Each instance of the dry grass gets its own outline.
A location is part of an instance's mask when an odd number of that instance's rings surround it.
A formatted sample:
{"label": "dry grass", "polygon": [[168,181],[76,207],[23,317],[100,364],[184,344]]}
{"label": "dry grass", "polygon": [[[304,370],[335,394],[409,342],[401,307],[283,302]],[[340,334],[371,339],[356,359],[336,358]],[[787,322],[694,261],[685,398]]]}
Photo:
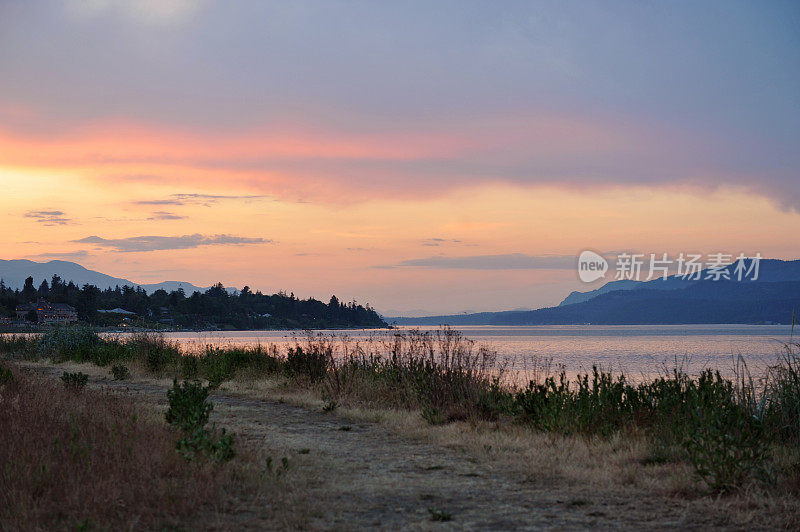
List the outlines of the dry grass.
{"label": "dry grass", "polygon": [[396,433],[464,452],[471,460],[490,466],[499,473],[521,482],[536,484],[546,489],[571,491],[596,503],[615,498],[640,499],[656,497],[664,504],[673,505],[685,520],[684,524],[703,526],[774,528],[789,530],[800,528],[800,499],[797,491],[764,488],[754,484],[734,493],[722,496],[708,492],[703,483],[696,478],[690,465],[680,462],[650,464],[651,444],[645,434],[618,434],[608,438],[533,432],[527,428],[508,423],[460,422],[439,426],[430,426],[416,414],[405,411],[341,408],[341,414],[357,421],[379,421],[391,427]]}
{"label": "dry grass", "polygon": [[[67,529],[155,529],[192,523],[200,528],[213,528],[227,512],[240,511],[256,498],[268,495],[275,501],[286,500],[279,495],[282,488],[266,484],[258,469],[256,455],[240,446],[238,458],[232,463],[220,465],[204,461],[186,462],[175,451],[176,434],[152,407],[102,393],[86,391],[79,393],[67,389],[59,382],[12,370],[13,378],[0,386],[0,529],[30,530]],[[287,523],[285,516],[274,512],[276,521]]]}
{"label": "dry grass", "polygon": [[[615,380],[602,387],[588,387],[585,395],[591,398],[593,389],[620,400],[619,411],[594,410],[594,406],[608,405],[604,400],[586,405],[571,387],[545,394],[533,386],[529,391],[531,402],[520,405],[511,390],[494,387],[493,355],[453,332],[445,330],[435,335],[415,334],[397,335],[388,343],[309,338],[302,348],[308,359],[293,361],[277,357],[274,352],[210,351],[204,357],[201,375],[211,380],[213,376],[222,375],[220,390],[256,397],[269,397],[321,410],[325,402],[338,403],[337,413],[354,420],[384,423],[403,436],[421,439],[464,452],[468,458],[493,467],[501,474],[516,481],[571,490],[593,492],[635,500],[645,494],[673,501],[701,523],[712,515],[714,525],[800,527],[800,456],[790,423],[788,436],[771,432],[765,441],[774,456],[768,463],[774,474],[764,482],[754,474],[725,496],[713,495],[682,454],[681,439],[673,438],[665,454],[653,423],[629,413],[626,395],[614,396],[618,387]],[[735,382],[736,405],[752,409],[759,408],[767,419],[780,419],[776,414],[786,413],[789,420],[797,420],[798,358],[787,356],[786,371],[772,375],[769,400],[759,401],[741,392],[757,390],[751,384]],[[557,410],[556,424],[539,426],[520,414],[518,408],[549,403],[554,397],[577,408]],[[128,358],[133,373],[147,380],[170,372],[154,372],[143,355]],[[665,427],[678,432],[685,419],[680,415],[666,419],[675,423]],[[585,414],[585,423],[578,428],[576,415]],[[686,394],[664,395],[682,401]],[[538,417],[552,412],[531,409]],[[107,370],[93,368],[84,370],[107,374]]]}
{"label": "dry grass", "polygon": [[[610,437],[570,435],[533,431],[508,419],[492,422],[471,420],[432,426],[413,409],[378,408],[355,401],[338,407],[336,413],[352,421],[381,423],[404,437],[427,442],[462,452],[470,460],[492,467],[498,473],[520,482],[536,484],[554,490],[570,490],[597,503],[610,498],[658,498],[664,504],[672,505],[683,517],[683,525],[800,529],[800,492],[787,482],[782,490],[752,484],[734,493],[722,496],[709,492],[704,484],[695,477],[692,466],[682,461],[652,462],[652,442],[647,433],[634,431],[614,434]],[[320,394],[282,379],[263,379],[224,383],[222,390],[245,396],[265,397],[316,410],[321,410],[325,402]],[[798,454],[779,447],[778,466],[784,466],[797,460]]]}
{"label": "dry grass", "polygon": [[[544,489],[572,493],[575,500],[587,500],[594,504],[616,499],[648,501],[651,508],[669,506],[671,515],[682,515],[679,526],[796,529],[800,526],[800,502],[795,491],[760,488],[754,485],[724,496],[710,494],[694,475],[691,466],[683,462],[651,463],[652,447],[647,434],[640,432],[619,433],[608,437],[591,437],[540,432],[504,419],[492,422],[471,420],[433,426],[426,422],[415,409],[378,408],[355,401],[338,407],[335,413],[356,423],[367,422],[381,423],[405,438],[432,443],[461,453],[466,459],[489,467],[499,475],[521,482],[540,486]],[[266,398],[320,411],[325,403],[320,392],[276,375],[272,378],[235,380],[223,383],[219,391],[245,397]],[[107,376],[109,370],[88,364],[64,363],[59,366],[69,371],[83,371],[95,377]],[[134,379],[169,386],[168,379],[156,379],[143,368],[134,368]],[[789,463],[798,457],[784,450],[785,456],[776,457],[782,462]]]}

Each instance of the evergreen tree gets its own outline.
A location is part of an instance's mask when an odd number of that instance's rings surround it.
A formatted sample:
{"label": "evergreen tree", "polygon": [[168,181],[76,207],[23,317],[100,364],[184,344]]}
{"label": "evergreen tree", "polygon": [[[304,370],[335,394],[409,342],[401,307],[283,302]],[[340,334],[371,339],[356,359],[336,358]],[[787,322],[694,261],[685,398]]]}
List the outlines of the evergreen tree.
{"label": "evergreen tree", "polygon": [[30,275],[25,281],[22,293],[23,298],[27,301],[33,300],[36,296],[36,289],[34,288],[33,279]]}

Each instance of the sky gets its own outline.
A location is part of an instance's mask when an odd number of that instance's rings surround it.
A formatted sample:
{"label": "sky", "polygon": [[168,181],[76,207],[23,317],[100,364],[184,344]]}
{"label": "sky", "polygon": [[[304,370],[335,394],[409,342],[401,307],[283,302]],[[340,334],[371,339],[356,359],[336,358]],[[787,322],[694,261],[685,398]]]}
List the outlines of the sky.
{"label": "sky", "polygon": [[71,260],[94,270],[144,283],[174,280],[294,293],[299,297],[355,299],[391,316],[534,308],[556,304],[571,291],[590,289],[579,281],[573,258],[586,248],[602,253],[745,253],[785,259],[800,258],[800,6],[797,2],[638,2],[493,2],[193,1],[184,0],[31,2],[0,0],[0,259]]}

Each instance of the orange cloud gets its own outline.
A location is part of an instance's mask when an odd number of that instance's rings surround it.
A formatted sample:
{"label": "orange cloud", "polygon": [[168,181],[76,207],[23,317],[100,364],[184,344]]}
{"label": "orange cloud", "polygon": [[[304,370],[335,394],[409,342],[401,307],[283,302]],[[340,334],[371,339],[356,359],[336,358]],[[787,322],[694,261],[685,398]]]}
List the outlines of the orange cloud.
{"label": "orange cloud", "polygon": [[306,158],[412,159],[452,155],[464,144],[460,139],[437,135],[356,135],[346,136],[316,132],[261,133],[257,132],[236,135],[226,134],[205,134],[137,123],[105,123],[85,127],[53,137],[24,136],[0,130],[0,157],[6,164],[48,166],[150,162],[164,164],[200,164],[222,160]]}
{"label": "orange cloud", "polygon": [[524,185],[547,185],[576,189],[638,185],[651,186],[702,186],[739,185],[760,193],[787,203],[786,195],[781,193],[780,177],[765,180],[716,166],[713,149],[698,147],[705,144],[674,131],[660,130],[614,118],[578,117],[551,113],[522,111],[515,114],[492,114],[452,120],[444,124],[420,124],[417,130],[389,129],[376,134],[282,124],[245,132],[184,130],[139,122],[107,121],[48,136],[22,135],[7,129],[0,131],[0,167],[70,169],[97,184],[114,186],[146,183],[191,192],[223,190],[270,195],[284,199],[345,203],[380,198],[440,195],[446,191],[484,183],[506,182]]}

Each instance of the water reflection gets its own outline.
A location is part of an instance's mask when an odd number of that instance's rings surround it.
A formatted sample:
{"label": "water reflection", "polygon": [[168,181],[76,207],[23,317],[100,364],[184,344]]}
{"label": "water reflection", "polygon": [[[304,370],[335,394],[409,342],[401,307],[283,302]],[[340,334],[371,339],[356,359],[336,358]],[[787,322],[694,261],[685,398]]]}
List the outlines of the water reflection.
{"label": "water reflection", "polygon": [[[693,375],[705,368],[717,369],[730,376],[740,355],[754,375],[759,374],[782,353],[784,344],[793,339],[790,326],[706,325],[672,326],[613,326],[459,327],[466,337],[497,351],[499,364],[504,367],[512,381],[524,381],[533,373],[544,370],[553,373],[563,369],[569,376],[588,371],[595,365],[606,371],[624,372],[633,379],[652,378],[678,367]],[[280,352],[306,339],[306,333],[295,331],[241,331],[237,332],[181,332],[165,333],[167,338],[177,341],[186,351],[200,352],[210,345],[216,347],[241,346],[275,346]],[[313,333],[336,336],[338,342],[348,342],[351,349],[357,342],[363,349],[374,351],[393,335],[405,331],[401,330],[353,330]]]}

